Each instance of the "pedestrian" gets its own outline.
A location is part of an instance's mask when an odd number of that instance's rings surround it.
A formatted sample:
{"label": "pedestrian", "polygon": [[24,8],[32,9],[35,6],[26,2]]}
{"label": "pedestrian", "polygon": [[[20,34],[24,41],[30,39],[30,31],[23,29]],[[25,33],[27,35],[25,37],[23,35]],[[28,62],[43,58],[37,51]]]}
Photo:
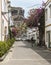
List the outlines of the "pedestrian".
{"label": "pedestrian", "polygon": [[32,46],[33,48],[33,36],[31,39]]}

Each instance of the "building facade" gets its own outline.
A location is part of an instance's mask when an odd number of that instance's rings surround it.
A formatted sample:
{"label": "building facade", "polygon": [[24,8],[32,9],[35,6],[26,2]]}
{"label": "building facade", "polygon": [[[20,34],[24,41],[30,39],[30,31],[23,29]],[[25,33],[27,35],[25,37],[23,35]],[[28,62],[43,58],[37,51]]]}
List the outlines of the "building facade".
{"label": "building facade", "polygon": [[22,26],[23,27],[22,25],[24,24],[24,18],[25,20],[24,15],[24,9],[20,7],[11,7],[11,19],[13,23],[14,27],[15,26],[17,30],[17,37],[21,36],[23,32]]}
{"label": "building facade", "polygon": [[2,8],[1,10],[2,3],[1,5],[2,1],[3,0],[0,0],[0,41],[1,39],[1,19],[2,21],[1,16],[1,12]]}
{"label": "building facade", "polygon": [[37,41],[36,42],[36,46],[39,42],[39,37],[38,39],[39,35],[39,32],[37,27],[32,27],[34,28],[27,28],[27,39],[30,40],[33,38],[33,40]]}
{"label": "building facade", "polygon": [[11,10],[11,18],[13,22],[13,25],[14,23],[15,27],[17,27],[21,24],[19,23],[22,23],[24,19],[24,9],[20,7],[12,7]]}
{"label": "building facade", "polygon": [[46,2],[45,9],[45,43],[48,48],[50,48],[51,46],[51,0],[49,0]]}
{"label": "building facade", "polygon": [[10,0],[0,0],[0,41],[4,41],[8,35],[8,13],[4,13],[4,12],[8,12],[8,1]]}

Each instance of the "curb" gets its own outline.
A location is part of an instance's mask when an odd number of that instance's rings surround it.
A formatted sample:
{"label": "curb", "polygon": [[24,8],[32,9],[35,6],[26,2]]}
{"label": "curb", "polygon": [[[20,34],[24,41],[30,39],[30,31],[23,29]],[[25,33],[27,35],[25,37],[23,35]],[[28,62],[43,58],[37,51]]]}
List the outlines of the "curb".
{"label": "curb", "polygon": [[0,56],[0,61],[3,61],[4,60],[8,53],[9,52],[5,53],[1,58]]}
{"label": "curb", "polygon": [[9,52],[11,52],[11,49],[13,46],[1,57],[0,58],[0,62],[4,60],[5,59]]}

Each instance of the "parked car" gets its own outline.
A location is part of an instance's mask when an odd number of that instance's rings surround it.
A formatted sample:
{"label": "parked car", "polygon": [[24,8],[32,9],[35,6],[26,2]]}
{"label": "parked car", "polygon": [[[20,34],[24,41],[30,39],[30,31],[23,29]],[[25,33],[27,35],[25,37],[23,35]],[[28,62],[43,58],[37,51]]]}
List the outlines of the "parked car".
{"label": "parked car", "polygon": [[18,41],[21,41],[23,39],[19,38],[15,38],[17,42]]}

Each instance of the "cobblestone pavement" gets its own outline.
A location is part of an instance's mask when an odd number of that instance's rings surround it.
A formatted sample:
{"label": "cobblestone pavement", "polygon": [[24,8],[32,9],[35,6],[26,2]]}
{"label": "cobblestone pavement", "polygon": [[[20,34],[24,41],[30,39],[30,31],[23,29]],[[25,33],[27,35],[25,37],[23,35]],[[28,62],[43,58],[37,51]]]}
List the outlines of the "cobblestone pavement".
{"label": "cobblestone pavement", "polygon": [[45,48],[43,48],[41,47],[42,48],[34,46],[32,49],[31,45],[32,44],[26,41],[16,41],[8,54],[4,60],[5,61],[0,62],[0,65],[51,65],[51,51],[50,51]]}

